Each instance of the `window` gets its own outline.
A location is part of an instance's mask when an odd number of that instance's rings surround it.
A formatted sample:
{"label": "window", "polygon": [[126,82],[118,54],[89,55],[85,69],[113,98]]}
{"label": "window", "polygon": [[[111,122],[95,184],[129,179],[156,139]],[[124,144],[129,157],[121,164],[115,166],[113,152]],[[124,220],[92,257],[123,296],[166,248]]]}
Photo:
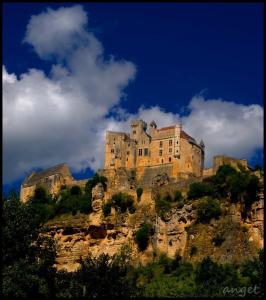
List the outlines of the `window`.
{"label": "window", "polygon": [[137,131],[133,130],[133,134],[136,134],[136,132]]}
{"label": "window", "polygon": [[169,146],[172,146],[172,140],[169,140]]}
{"label": "window", "polygon": [[169,153],[172,153],[172,148],[169,148]]}
{"label": "window", "polygon": [[142,149],[139,149],[139,156],[142,156]]}
{"label": "window", "polygon": [[160,141],[159,146],[160,148],[163,147],[163,143],[164,142]]}
{"label": "window", "polygon": [[111,153],[114,153],[114,149],[111,149]]}
{"label": "window", "polygon": [[130,144],[128,144],[128,147],[130,147]]}
{"label": "window", "polygon": [[169,162],[171,162],[171,157],[169,157]]}
{"label": "window", "polygon": [[144,148],[144,156],[148,156],[148,148]]}
{"label": "window", "polygon": [[127,155],[131,154],[129,153],[131,152],[127,151]]}
{"label": "window", "polygon": [[178,144],[178,141],[176,141],[176,144]]}
{"label": "window", "polygon": [[162,156],[162,150],[159,150],[159,156]]}
{"label": "window", "polygon": [[161,163],[163,163],[163,159],[162,158]]}

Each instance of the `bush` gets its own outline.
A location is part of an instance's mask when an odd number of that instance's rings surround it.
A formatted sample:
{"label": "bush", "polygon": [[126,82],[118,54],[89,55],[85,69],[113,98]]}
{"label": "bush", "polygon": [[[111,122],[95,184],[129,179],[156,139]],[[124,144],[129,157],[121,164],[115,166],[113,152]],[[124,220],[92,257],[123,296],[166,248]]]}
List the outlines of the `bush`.
{"label": "bush", "polygon": [[169,211],[171,207],[171,205],[167,200],[163,199],[162,200],[159,196],[157,199],[156,197],[155,203],[155,207],[156,211],[160,217],[163,217],[165,213]]}
{"label": "bush", "polygon": [[49,202],[49,201],[51,197],[49,197],[48,192],[46,188],[44,186],[40,185],[41,186],[36,187],[36,189],[35,189],[33,198],[35,202],[44,203],[42,204]]}
{"label": "bush", "polygon": [[75,185],[71,187],[70,192],[71,195],[81,195],[82,193],[81,188],[79,186]]}
{"label": "bush", "polygon": [[119,210],[123,213],[127,211],[127,209],[130,209],[131,211],[135,210],[133,208],[134,204],[134,200],[133,200],[132,196],[129,195],[125,193],[120,192],[118,193],[113,195],[111,200],[112,206],[113,206],[117,209],[121,209]]}
{"label": "bush", "polygon": [[79,186],[78,189],[76,187],[73,192],[73,189],[72,192],[75,195],[71,194],[71,190],[62,190],[60,193],[60,197],[56,204],[56,214],[72,213],[74,216],[79,210],[81,214],[82,213],[87,214],[91,212],[92,211],[91,202],[91,198],[87,196],[89,195],[83,194],[76,194],[74,193],[79,193]]}
{"label": "bush", "polygon": [[104,215],[105,217],[109,215],[110,215],[111,211],[112,204],[109,202],[108,202],[104,204],[102,208],[103,210]]}
{"label": "bush", "polygon": [[208,196],[213,195],[214,191],[212,184],[203,182],[196,182],[190,184],[189,190],[187,195],[189,199],[195,199],[200,198],[204,196]]}
{"label": "bush", "polygon": [[141,196],[143,192],[143,188],[139,187],[138,187],[136,191],[138,200],[140,200]]}
{"label": "bush", "polygon": [[145,223],[141,225],[141,227],[137,232],[135,238],[135,240],[138,245],[140,251],[142,251],[146,250],[147,247],[149,242],[149,238],[152,232],[151,226],[148,224]]}
{"label": "bush", "polygon": [[218,218],[221,214],[221,210],[219,202],[217,199],[213,199],[209,197],[207,197],[198,205],[197,209],[198,221],[202,223],[207,223],[213,218]]}
{"label": "bush", "polygon": [[215,246],[221,246],[222,244],[225,240],[225,239],[222,235],[218,234],[212,239],[212,243],[213,242]]}
{"label": "bush", "polygon": [[198,250],[196,246],[194,245],[193,245],[190,250],[190,256],[192,256],[196,255],[196,254]]}
{"label": "bush", "polygon": [[174,201],[178,202],[182,200],[183,199],[182,194],[178,189],[177,191],[175,191]]}
{"label": "bush", "polygon": [[102,183],[103,186],[105,191],[106,191],[107,185],[107,178],[103,176],[101,176],[97,173],[95,173],[92,179],[89,179],[85,186],[85,193],[90,195],[91,197],[91,192],[94,186],[95,187],[97,184],[98,183]]}

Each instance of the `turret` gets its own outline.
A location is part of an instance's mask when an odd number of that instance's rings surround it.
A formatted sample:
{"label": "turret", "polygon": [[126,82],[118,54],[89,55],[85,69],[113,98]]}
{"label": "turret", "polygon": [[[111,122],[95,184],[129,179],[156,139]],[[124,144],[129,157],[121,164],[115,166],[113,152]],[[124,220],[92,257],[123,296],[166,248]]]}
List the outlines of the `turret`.
{"label": "turret", "polygon": [[147,123],[142,120],[132,120],[131,125],[131,129],[130,138],[135,139],[135,140],[139,138],[140,135],[144,132],[146,132],[147,128]]}

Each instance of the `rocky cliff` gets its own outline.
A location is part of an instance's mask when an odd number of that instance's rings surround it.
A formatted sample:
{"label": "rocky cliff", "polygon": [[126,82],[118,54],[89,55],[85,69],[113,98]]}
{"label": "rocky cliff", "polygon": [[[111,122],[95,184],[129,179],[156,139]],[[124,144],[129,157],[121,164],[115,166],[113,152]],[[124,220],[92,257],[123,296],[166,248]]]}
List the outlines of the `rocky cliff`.
{"label": "rocky cliff", "polygon": [[[258,249],[263,247],[263,218],[264,196],[261,192],[260,199],[253,204],[248,216],[245,221],[241,217],[241,209],[239,204],[233,204],[226,200],[221,203],[222,213],[219,219],[212,219],[209,224],[203,224],[197,223],[196,201],[189,201],[180,207],[172,207],[162,218],[155,212],[155,197],[160,193],[176,187],[185,194],[189,183],[176,184],[169,182],[165,176],[156,178],[152,187],[144,188],[141,198],[137,200],[136,189],[137,185],[132,177],[122,173],[108,178],[107,190],[104,191],[102,184],[97,184],[92,191],[92,206],[93,212],[90,214],[62,215],[48,222],[48,234],[55,239],[57,247],[57,269],[65,268],[69,271],[74,271],[79,265],[78,261],[80,257],[84,257],[90,253],[95,257],[103,253],[112,255],[120,251],[121,247],[127,245],[131,248],[133,261],[137,264],[145,264],[151,261],[161,253],[166,253],[170,258],[178,254],[192,261],[197,261],[208,255],[214,260],[222,263],[229,262],[238,262],[256,255]],[[136,209],[134,213],[116,211],[113,207],[109,216],[105,217],[101,207],[110,199],[112,195],[120,191],[126,192],[133,197]],[[135,240],[136,233],[143,223],[149,223],[154,228],[147,249],[143,252],[139,250]],[[220,246],[215,245],[214,239],[217,235],[222,236],[223,240]]]}

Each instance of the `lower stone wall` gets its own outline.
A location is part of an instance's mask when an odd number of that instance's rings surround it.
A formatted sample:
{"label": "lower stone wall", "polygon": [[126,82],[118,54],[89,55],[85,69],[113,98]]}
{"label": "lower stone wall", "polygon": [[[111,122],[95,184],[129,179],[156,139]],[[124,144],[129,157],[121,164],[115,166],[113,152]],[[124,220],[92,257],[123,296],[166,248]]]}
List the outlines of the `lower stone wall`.
{"label": "lower stone wall", "polygon": [[143,187],[151,186],[153,178],[160,174],[166,173],[171,179],[173,172],[173,166],[170,162],[170,164],[167,164],[149,167],[138,167],[136,170],[137,182],[139,183],[136,185]]}

